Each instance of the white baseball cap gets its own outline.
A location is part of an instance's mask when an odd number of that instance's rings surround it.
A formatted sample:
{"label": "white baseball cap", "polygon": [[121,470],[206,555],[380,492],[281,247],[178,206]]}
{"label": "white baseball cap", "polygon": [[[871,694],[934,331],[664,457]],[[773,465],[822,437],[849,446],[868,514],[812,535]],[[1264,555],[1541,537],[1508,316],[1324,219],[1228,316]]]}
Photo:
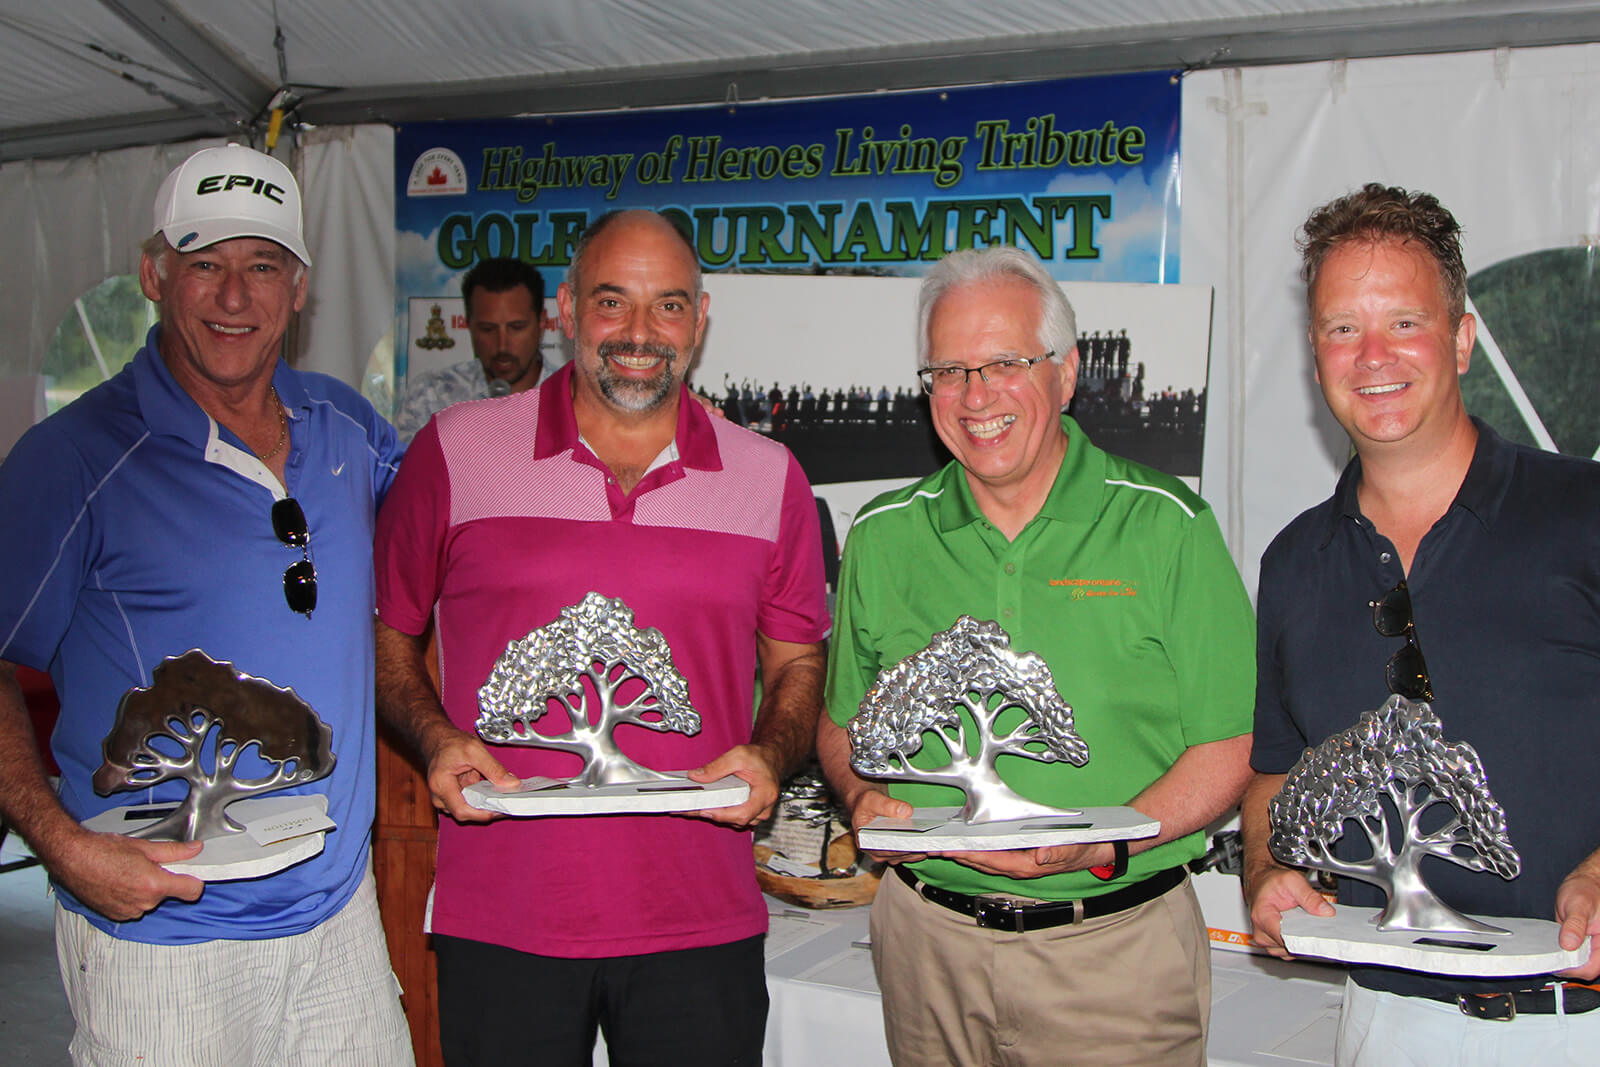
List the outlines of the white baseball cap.
{"label": "white baseball cap", "polygon": [[204,149],[192,155],[167,176],[157,193],[154,210],[154,230],[162,232],[171,246],[181,252],[195,251],[227,239],[257,236],[282,245],[308,267],[311,262],[303,240],[300,191],[291,171],[278,159],[244,146],[231,144],[224,147]]}

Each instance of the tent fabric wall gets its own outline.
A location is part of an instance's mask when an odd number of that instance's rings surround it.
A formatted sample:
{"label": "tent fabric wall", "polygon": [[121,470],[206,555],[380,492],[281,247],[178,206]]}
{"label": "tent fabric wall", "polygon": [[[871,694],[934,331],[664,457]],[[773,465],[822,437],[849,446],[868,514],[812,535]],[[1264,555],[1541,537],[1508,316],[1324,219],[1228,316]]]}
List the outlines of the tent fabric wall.
{"label": "tent fabric wall", "polygon": [[296,365],[302,369],[322,372],[361,387],[373,349],[394,327],[394,244],[393,129],[385,124],[325,128],[309,132],[301,137],[297,175],[303,188],[306,236],[312,261],[307,302],[294,344]]}
{"label": "tent fabric wall", "polygon": [[[56,160],[32,160],[0,165],[0,216],[14,222],[7,238],[9,255],[0,261],[0,334],[9,340],[0,349],[0,379],[28,379],[39,374],[51,336],[78,296],[111,276],[137,271],[140,243],[151,233],[151,205],[163,177],[193,151],[224,142],[207,140],[127,149]],[[291,157],[279,150],[301,181],[308,245],[313,261],[307,306],[291,343],[296,365],[361,385],[372,350],[393,326],[393,229],[392,129],[384,124],[312,130]],[[0,427],[0,439],[10,443],[24,427]]]}
{"label": "tent fabric wall", "polygon": [[1312,208],[1372,180],[1433,192],[1462,222],[1468,273],[1518,254],[1549,247],[1593,246],[1600,237],[1600,93],[1600,44],[1211,71],[1188,75],[1183,98],[1184,194],[1181,279],[1216,287],[1204,495],[1214,504],[1249,588],[1254,589],[1261,554],[1275,534],[1297,513],[1329,495],[1350,450],[1345,435],[1328,414],[1312,377],[1305,307],[1294,234]]}
{"label": "tent fabric wall", "polygon": [[221,141],[196,141],[125,149],[61,159],[20,161],[0,166],[0,217],[8,221],[7,254],[0,262],[0,338],[0,378],[23,378],[39,374],[49,340],[77,297],[110,276],[136,271],[140,244],[151,231],[152,205],[160,182],[174,166],[193,151]]}

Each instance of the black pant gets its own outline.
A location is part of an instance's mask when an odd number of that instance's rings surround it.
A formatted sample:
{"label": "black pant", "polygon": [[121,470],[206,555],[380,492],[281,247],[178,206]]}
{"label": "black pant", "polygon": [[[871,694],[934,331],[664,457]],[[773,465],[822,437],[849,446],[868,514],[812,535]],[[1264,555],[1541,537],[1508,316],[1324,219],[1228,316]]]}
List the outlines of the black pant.
{"label": "black pant", "polygon": [[622,957],[575,959],[541,956],[471,940],[433,935],[438,964],[440,1034],[444,1058],[449,1067],[514,1067],[520,1063],[556,1067],[590,1067],[597,1028],[604,1033],[612,1067],[682,1067],[686,1065],[759,1067],[768,1008],[762,936],[717,946]]}

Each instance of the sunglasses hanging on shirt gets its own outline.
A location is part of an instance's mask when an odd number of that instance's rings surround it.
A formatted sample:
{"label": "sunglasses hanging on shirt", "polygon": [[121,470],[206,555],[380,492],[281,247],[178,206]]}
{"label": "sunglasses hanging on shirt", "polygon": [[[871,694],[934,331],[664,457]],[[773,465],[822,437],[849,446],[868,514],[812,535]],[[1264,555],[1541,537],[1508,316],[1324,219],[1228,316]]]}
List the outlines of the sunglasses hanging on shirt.
{"label": "sunglasses hanging on shirt", "polygon": [[290,565],[285,571],[282,578],[284,595],[289,609],[310,618],[317,602],[317,575],[309,553],[310,536],[307,522],[303,509],[293,497],[286,497],[275,502],[270,510],[274,534],[286,546],[301,550],[302,559]]}
{"label": "sunglasses hanging on shirt", "polygon": [[1434,701],[1429,673],[1416,636],[1410,594],[1404,579],[1377,600],[1368,602],[1373,610],[1373,623],[1378,633],[1386,637],[1405,637],[1407,643],[1392,655],[1386,666],[1386,680],[1390,692],[1410,700]]}

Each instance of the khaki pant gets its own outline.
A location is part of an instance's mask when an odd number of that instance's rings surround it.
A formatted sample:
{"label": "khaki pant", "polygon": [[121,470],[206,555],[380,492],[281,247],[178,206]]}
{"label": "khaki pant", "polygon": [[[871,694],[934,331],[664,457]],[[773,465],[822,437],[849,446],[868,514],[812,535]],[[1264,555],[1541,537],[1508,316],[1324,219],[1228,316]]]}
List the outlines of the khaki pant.
{"label": "khaki pant", "polygon": [[1127,911],[1072,925],[1019,934],[978,928],[973,919],[925,900],[891,872],[884,878],[871,914],[873,960],[882,994],[886,1036],[895,1065],[983,1065],[987,1067],[1089,1064],[1096,1066],[1204,1064],[1211,995],[1208,935],[1189,881],[1157,899]]}

